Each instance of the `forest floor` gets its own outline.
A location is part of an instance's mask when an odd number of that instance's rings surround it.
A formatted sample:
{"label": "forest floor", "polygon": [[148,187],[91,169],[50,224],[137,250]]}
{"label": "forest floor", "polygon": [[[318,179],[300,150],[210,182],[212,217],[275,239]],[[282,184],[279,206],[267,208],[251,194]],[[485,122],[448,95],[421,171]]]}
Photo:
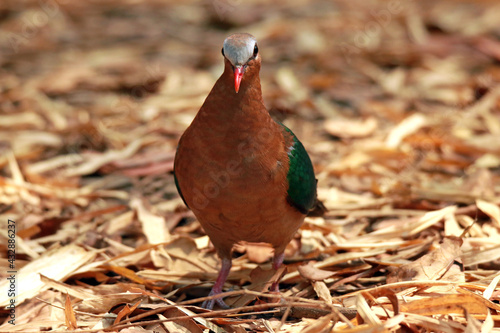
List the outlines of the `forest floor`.
{"label": "forest floor", "polygon": [[[263,1],[220,0],[208,1],[122,1],[15,0],[0,2],[0,254],[0,332],[76,331],[83,332],[287,332],[500,332],[500,5],[499,1],[321,0]],[[236,247],[232,270],[224,289],[232,309],[207,311],[199,307],[214,282],[220,262],[206,234],[177,194],[172,173],[177,140],[192,120],[222,70],[221,46],[225,37],[234,32],[248,32],[257,37],[263,61],[261,76],[265,104],[272,114],[295,132],[311,156],[318,180],[318,195],[329,211],[322,217],[308,217],[286,251],[286,270],[271,271],[271,250],[263,244],[241,244]],[[271,278],[280,279],[280,295],[267,292]]]}

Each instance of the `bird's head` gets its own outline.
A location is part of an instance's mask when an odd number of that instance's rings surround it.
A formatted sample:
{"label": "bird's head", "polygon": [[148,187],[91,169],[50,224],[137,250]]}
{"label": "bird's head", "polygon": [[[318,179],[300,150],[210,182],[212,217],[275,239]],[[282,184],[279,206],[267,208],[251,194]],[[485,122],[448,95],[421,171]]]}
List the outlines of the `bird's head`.
{"label": "bird's head", "polygon": [[258,74],[260,67],[260,57],[256,39],[255,37],[247,33],[239,33],[228,36],[225,40],[222,49],[222,53],[225,59],[225,63],[226,67],[231,66],[234,76],[234,84],[236,93],[238,93],[243,76],[248,72],[247,76],[251,72]]}

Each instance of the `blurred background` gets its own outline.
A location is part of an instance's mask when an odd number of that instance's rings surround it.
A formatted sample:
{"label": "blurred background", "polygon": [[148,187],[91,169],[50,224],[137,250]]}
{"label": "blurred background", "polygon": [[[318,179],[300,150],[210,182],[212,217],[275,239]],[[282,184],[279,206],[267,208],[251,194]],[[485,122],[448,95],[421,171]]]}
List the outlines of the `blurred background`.
{"label": "blurred background", "polygon": [[[168,241],[171,235],[198,240],[171,244],[171,248],[187,246],[197,255],[210,247],[193,215],[184,207],[175,188],[172,173],[176,144],[222,71],[222,42],[233,32],[249,32],[257,38],[263,61],[261,76],[265,104],[272,115],[293,130],[311,155],[319,182],[319,195],[329,210],[325,218],[307,222],[286,253],[299,258],[356,250],[363,246],[398,239],[385,247],[388,252],[413,244],[423,245],[403,258],[415,258],[426,252],[429,244],[450,235],[458,236],[475,220],[481,222],[469,231],[477,240],[463,243],[463,251],[496,247],[488,258],[470,259],[468,263],[498,270],[500,223],[495,218],[500,198],[500,1],[492,0],[345,0],[331,1],[309,0],[246,1],[240,0],[186,1],[141,1],[1,0],[0,5],[0,218],[17,220],[18,237],[26,243],[17,251],[19,267],[34,262],[54,244],[85,244],[86,249],[106,249],[106,255],[113,258],[142,245]],[[452,204],[459,208],[454,214],[446,210],[447,222],[432,223],[402,236],[379,231],[413,226],[408,221]],[[153,253],[150,260],[116,263],[152,279],[150,268],[176,270]],[[249,262],[265,262],[270,256],[250,248],[238,249]],[[212,265],[214,275],[217,259],[213,250],[203,262]],[[481,213],[474,204],[478,198],[488,203]],[[180,273],[199,271],[200,267],[177,267]],[[197,281],[209,281],[211,277],[196,275]],[[68,283],[79,283],[81,276],[76,275]],[[249,268],[238,262],[234,270]],[[162,281],[172,281],[172,277],[154,277]],[[347,240],[358,247],[341,246]],[[72,271],[53,279],[64,280]],[[368,238],[374,229],[379,237]],[[105,313],[113,304],[98,310]]]}
{"label": "blurred background", "polygon": [[[197,1],[98,1],[38,0],[34,1],[3,1],[0,5],[0,143],[0,168],[8,165],[6,151],[12,151],[28,176],[58,182],[63,169],[68,176],[82,176],[122,167],[104,162],[85,170],[74,170],[76,160],[60,159],[54,164],[35,164],[54,156],[120,150],[140,138],[136,151],[162,153],[143,162],[157,165],[136,175],[165,174],[171,171],[171,163],[178,138],[190,122],[222,70],[221,46],[225,37],[234,32],[250,32],[258,38],[263,60],[262,77],[264,100],[272,115],[292,128],[310,151],[322,186],[338,186],[356,192],[368,191],[380,195],[392,190],[406,194],[409,187],[422,185],[412,174],[415,170],[438,170],[441,176],[463,172],[483,155],[487,167],[498,167],[498,157],[492,156],[500,150],[500,125],[495,86],[500,79],[500,5],[495,1],[316,1],[304,0],[275,2],[231,0]],[[485,96],[486,111],[470,107]],[[369,152],[368,157],[349,155],[358,147]],[[392,128],[411,116],[403,125],[403,133],[390,133]],[[374,171],[368,162],[382,163],[384,168]],[[65,182],[79,182],[80,178],[68,177]],[[441,149],[443,144],[451,145],[451,149]],[[397,181],[391,177],[398,173]]]}

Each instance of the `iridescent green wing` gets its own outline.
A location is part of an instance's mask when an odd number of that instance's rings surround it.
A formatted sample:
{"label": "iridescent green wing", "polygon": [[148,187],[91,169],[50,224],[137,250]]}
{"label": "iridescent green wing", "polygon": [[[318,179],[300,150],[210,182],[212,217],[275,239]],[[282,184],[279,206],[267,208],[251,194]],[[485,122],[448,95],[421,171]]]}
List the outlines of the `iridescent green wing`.
{"label": "iridescent green wing", "polygon": [[289,186],[288,189],[288,201],[301,212],[305,215],[311,209],[312,209],[316,201],[316,186],[317,182],[315,176],[312,164],[308,154],[302,144],[297,138],[292,131],[283,124],[279,123],[283,128],[284,134],[292,137],[293,139],[291,144],[288,148],[289,163],[290,163],[287,178]]}

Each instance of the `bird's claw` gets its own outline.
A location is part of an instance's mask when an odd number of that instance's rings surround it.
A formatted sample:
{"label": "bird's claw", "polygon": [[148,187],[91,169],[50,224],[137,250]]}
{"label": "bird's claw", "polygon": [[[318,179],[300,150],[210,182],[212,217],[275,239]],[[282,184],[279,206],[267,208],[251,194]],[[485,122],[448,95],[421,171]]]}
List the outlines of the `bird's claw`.
{"label": "bird's claw", "polygon": [[[206,300],[202,303],[202,307],[208,310],[212,310],[215,304],[217,304],[220,308],[225,309],[229,309],[230,307],[225,303],[221,296],[211,299]],[[222,291],[215,287],[216,291],[212,289],[208,296],[212,296],[219,295]]]}
{"label": "bird's claw", "polygon": [[[202,307],[208,310],[212,310],[215,304],[216,304],[223,309],[229,309],[230,307],[225,303],[223,299],[219,297],[220,298],[218,298],[207,300],[202,303]],[[208,295],[211,296],[213,295]]]}

